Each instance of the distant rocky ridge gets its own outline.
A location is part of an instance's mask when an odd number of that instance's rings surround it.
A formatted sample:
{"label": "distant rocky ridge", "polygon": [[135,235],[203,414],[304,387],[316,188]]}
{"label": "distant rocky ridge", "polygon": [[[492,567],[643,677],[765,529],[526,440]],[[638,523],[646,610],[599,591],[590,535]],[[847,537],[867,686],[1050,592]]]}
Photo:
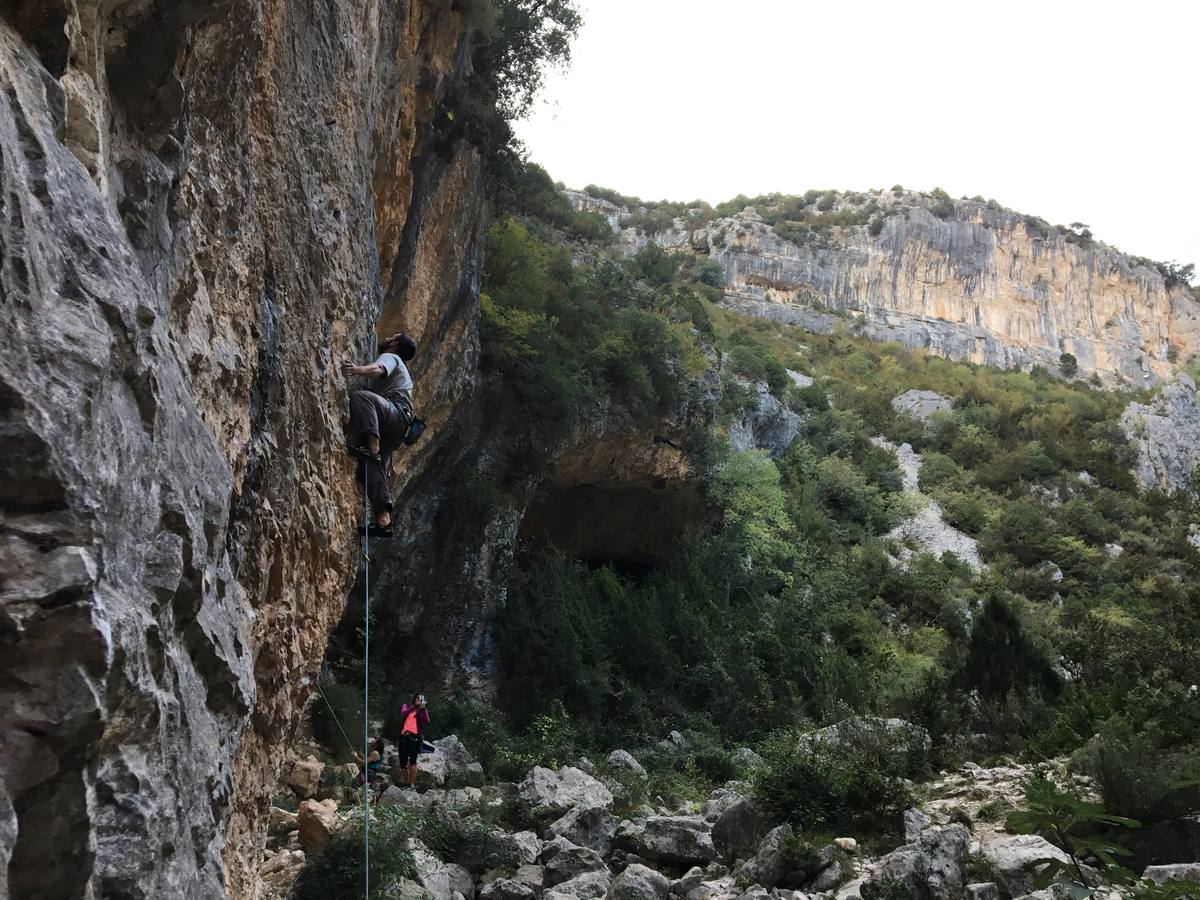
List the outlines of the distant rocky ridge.
{"label": "distant rocky ridge", "polygon": [[1096,375],[1106,383],[1149,386],[1169,376],[1178,364],[1200,350],[1200,306],[1185,284],[1171,281],[1149,261],[1127,255],[1094,240],[1083,228],[1062,230],[982,200],[956,200],[901,190],[802,198],[773,196],[731,214],[719,215],[708,207],[688,209],[671,221],[580,191],[565,192],[576,209],[601,214],[617,234],[622,251],[632,254],[651,242],[672,250],[705,255],[722,265],[726,303],[742,311],[827,334],[843,323],[871,339],[894,341],[950,358],[1010,368],[1041,366],[1056,372],[1064,352],[1076,356],[1080,377]]}

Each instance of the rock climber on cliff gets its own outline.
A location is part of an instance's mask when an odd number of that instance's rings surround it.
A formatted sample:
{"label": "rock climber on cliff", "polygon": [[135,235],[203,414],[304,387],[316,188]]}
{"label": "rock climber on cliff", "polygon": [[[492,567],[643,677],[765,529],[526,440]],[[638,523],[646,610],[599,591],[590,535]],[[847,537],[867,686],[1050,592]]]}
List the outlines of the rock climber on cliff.
{"label": "rock climber on cliff", "polygon": [[392,502],[388,485],[387,465],[391,452],[401,446],[413,418],[413,380],[406,365],[417,353],[416,343],[407,334],[398,333],[381,340],[377,360],[362,366],[345,361],[341,368],[344,376],[368,378],[366,389],[354,391],[350,399],[350,422],[348,430],[348,452],[359,460],[357,483],[362,486],[365,476],[369,502],[374,519],[367,532],[372,536],[390,535]]}

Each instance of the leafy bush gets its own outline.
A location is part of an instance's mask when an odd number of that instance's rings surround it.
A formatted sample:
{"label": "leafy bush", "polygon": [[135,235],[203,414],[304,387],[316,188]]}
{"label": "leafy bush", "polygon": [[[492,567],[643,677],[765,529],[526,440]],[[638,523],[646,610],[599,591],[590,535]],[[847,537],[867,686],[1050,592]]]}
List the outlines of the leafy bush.
{"label": "leafy bush", "polygon": [[1137,734],[1126,724],[1114,723],[1106,731],[1096,736],[1075,755],[1074,763],[1097,778],[1107,809],[1152,824],[1182,817],[1200,807],[1200,784],[1195,777],[1200,771],[1200,742],[1167,748],[1151,734]]}
{"label": "leafy bush", "polygon": [[1030,500],[1022,499],[1008,504],[1000,510],[995,520],[987,528],[982,537],[982,545],[988,554],[1009,553],[1025,566],[1046,560],[1053,532],[1053,524],[1039,506]]}
{"label": "leafy bush", "polygon": [[948,198],[937,199],[929,208],[931,213],[941,219],[947,219],[954,215],[955,211],[955,206],[954,201]]}
{"label": "leafy bush", "polygon": [[1106,813],[1101,805],[1084,801],[1073,792],[1061,789],[1041,772],[1036,772],[1022,782],[1024,793],[1024,808],[1009,813],[1006,819],[1006,830],[1018,834],[1040,834],[1068,853],[1069,862],[1050,859],[1038,870],[1034,888],[1042,889],[1057,881],[1073,888],[1072,896],[1089,896],[1091,892],[1082,865],[1085,856],[1107,871],[1110,878],[1125,876],[1115,857],[1130,855],[1130,851],[1117,842],[1097,835],[1096,826],[1141,827],[1135,820]]}
{"label": "leafy bush", "polygon": [[1078,372],[1078,362],[1075,356],[1070,353],[1065,352],[1060,355],[1059,360],[1060,371],[1064,377],[1071,378]]}
{"label": "leafy bush", "polygon": [[842,727],[839,742],[808,738],[795,730],[777,733],[765,744],[762,753],[764,764],[754,772],[753,783],[757,798],[772,815],[803,831],[825,829],[894,825],[901,811],[913,802],[905,780],[925,774],[926,760],[923,739],[915,734],[898,735],[883,727]]}
{"label": "leafy bush", "polygon": [[[294,888],[294,900],[325,900],[332,897],[363,896],[364,833],[362,827],[350,827],[335,833],[324,849],[309,855]],[[405,846],[406,839],[415,835],[414,815],[397,807],[377,807],[371,811],[370,842],[371,849],[369,871],[372,900],[384,900],[394,895],[404,880],[414,878],[416,873],[412,856]]]}
{"label": "leafy bush", "polygon": [[978,692],[986,701],[1007,698],[1013,691],[1034,690],[1053,696],[1061,689],[1061,681],[1048,659],[1045,648],[1041,647],[1014,606],[1014,601],[998,593],[992,593],[987,597],[971,632],[968,654],[961,675],[965,685]]}
{"label": "leafy bush", "polygon": [[[477,818],[461,816],[452,812],[427,812],[381,805],[370,810],[370,897],[379,900],[396,896],[402,882],[416,877],[414,859],[406,844],[411,839],[418,840],[441,860],[457,862],[477,876],[490,869],[513,870],[518,862],[515,849]],[[351,826],[335,833],[324,849],[309,856],[297,882],[294,893],[295,900],[326,900],[333,897],[363,896],[363,828]]]}
{"label": "leafy bush", "polygon": [[870,533],[879,534],[888,530],[896,524],[897,518],[894,509],[877,486],[868,482],[855,465],[839,456],[834,455],[824,458],[817,464],[812,491],[814,497],[834,520],[858,525]]}
{"label": "leafy bush", "polygon": [[765,382],[773,394],[780,396],[791,383],[785,368],[762,349],[753,345],[740,344],[731,348],[728,355],[730,366],[736,373],[753,382]]}
{"label": "leafy bush", "polygon": [[977,536],[984,530],[997,501],[995,497],[988,492],[978,488],[963,491],[943,491],[938,493],[937,499],[942,509],[945,521],[954,527],[970,535]]}
{"label": "leafy bush", "polygon": [[932,493],[940,489],[951,491],[961,491],[967,488],[968,477],[962,467],[947,455],[930,451],[923,456],[918,474],[918,484],[921,492]]}

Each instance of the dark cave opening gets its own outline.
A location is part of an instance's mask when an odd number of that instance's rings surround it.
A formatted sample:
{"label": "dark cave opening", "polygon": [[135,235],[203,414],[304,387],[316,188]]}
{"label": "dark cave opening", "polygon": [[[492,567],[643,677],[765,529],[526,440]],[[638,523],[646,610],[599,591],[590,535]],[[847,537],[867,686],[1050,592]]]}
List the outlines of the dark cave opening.
{"label": "dark cave opening", "polygon": [[565,485],[555,484],[541,490],[525,513],[518,535],[517,550],[518,563],[523,565],[541,553],[552,549],[596,568],[608,566],[627,579],[638,580],[677,560],[687,533],[703,524],[707,516],[700,490],[689,484],[660,478],[646,483],[592,483]]}

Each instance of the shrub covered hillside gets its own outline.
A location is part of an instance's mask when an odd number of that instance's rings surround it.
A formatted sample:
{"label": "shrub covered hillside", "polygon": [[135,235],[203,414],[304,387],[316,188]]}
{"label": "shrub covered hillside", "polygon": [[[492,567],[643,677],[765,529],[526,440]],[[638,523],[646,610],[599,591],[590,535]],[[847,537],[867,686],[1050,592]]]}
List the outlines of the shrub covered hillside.
{"label": "shrub covered hillside", "polygon": [[[649,247],[627,259],[603,239],[595,216],[574,212],[541,169],[526,165],[509,174],[487,242],[482,305],[481,410],[503,437],[452,475],[453,541],[478,542],[496,510],[525,508],[530,479],[553,470],[557,455],[604,427],[606,435],[646,428],[666,417],[694,423],[686,447],[705,506],[668,562],[638,568],[574,558],[552,547],[519,553],[495,623],[495,704],[466,696],[431,697],[435,735],[457,733],[493,779],[520,780],[534,765],[559,766],[629,747],[650,772],[618,801],[627,809],[693,799],[751,768],[759,797],[772,816],[812,835],[845,828],[894,830],[916,780],[967,759],[1069,757],[1076,771],[1095,777],[1108,814],[1137,817],[1160,848],[1179,818],[1200,806],[1196,761],[1200,756],[1200,585],[1196,495],[1141,492],[1129,472],[1132,454],[1117,420],[1133,396],[1031,373],[976,367],[839,334],[820,336],[732,313],[721,305],[720,270],[706,259]],[[795,425],[796,437],[769,453],[730,440],[769,402]],[[330,650],[331,669],[344,683],[325,692],[353,726],[360,674],[353,644]],[[906,526],[934,510],[970,554],[934,553]],[[842,741],[813,741],[802,734],[870,715],[903,719],[907,726],[856,729]],[[948,398],[926,422],[897,411],[893,399],[913,389]],[[324,706],[315,715],[318,736],[332,747],[341,740]],[[381,719],[395,712],[390,700],[377,708]]]}
{"label": "shrub covered hillside", "polygon": [[[1149,819],[1175,814],[1197,799],[1178,785],[1200,752],[1200,582],[1188,525],[1200,519],[1196,496],[1141,493],[1128,472],[1131,456],[1117,420],[1130,396],[1057,381],[1042,373],[1009,372],[950,362],[840,335],[821,337],[730,314],[719,306],[718,274],[702,259],[669,256],[653,246],[626,260],[576,238],[585,231],[539,170],[529,170],[511,211],[491,228],[485,275],[485,366],[502,389],[503,414],[565,436],[604,402],[636,422],[697,394],[704,371],[716,369],[722,385],[719,420],[704,448],[706,500],[719,515],[693,529],[674,564],[634,575],[548,552],[515,572],[498,630],[504,727],[518,734],[512,772],[535,761],[559,761],[592,745],[646,742],[674,727],[692,731],[702,747],[686,775],[718,780],[726,776],[729,751],[747,743],[771,752],[790,745],[778,736],[863,713],[901,717],[930,731],[934,765],[968,753],[1068,754],[1099,777],[1112,810]],[[977,540],[984,567],[977,572],[952,555],[906,554],[888,534],[925,500],[905,491],[894,454],[871,440],[878,435],[920,453],[919,488],[941,506],[946,521]],[[732,452],[721,432],[757,402],[756,381],[803,418],[798,438],[775,460],[757,451]],[[933,390],[953,400],[953,408],[924,424],[893,409],[891,399],[909,389]],[[799,388],[788,369],[816,379]],[[497,754],[509,745],[493,733]]]}

